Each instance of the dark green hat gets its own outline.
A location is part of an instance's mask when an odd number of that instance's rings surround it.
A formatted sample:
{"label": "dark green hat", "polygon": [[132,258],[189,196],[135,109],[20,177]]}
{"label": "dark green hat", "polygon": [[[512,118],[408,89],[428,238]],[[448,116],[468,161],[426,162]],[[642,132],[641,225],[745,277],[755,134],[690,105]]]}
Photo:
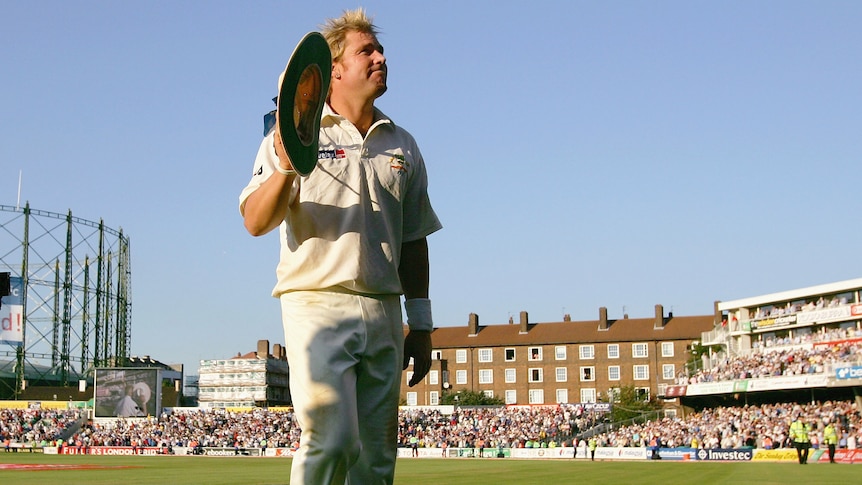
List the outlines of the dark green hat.
{"label": "dark green hat", "polygon": [[285,151],[290,158],[294,169],[298,174],[305,176],[312,172],[318,161],[318,143],[321,114],[327,98],[331,77],[332,62],[330,49],[324,37],[319,32],[309,32],[297,45],[280,80],[276,114],[280,134]]}

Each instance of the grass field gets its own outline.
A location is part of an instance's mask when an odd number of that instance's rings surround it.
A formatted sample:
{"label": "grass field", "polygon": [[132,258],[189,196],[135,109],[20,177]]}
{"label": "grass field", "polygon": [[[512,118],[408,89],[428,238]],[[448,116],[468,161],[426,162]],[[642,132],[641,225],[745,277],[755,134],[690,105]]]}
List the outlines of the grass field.
{"label": "grass field", "polygon": [[[565,460],[465,459],[399,459],[394,483],[405,485],[481,485],[485,484],[540,485],[555,485],[579,483],[614,484],[756,484],[760,485],[793,483],[808,484],[838,483],[843,484],[862,483],[862,465],[772,463],[659,462],[596,462]],[[140,484],[201,485],[272,485],[289,483],[289,458],[154,456],[64,456],[21,453],[0,453],[0,483],[17,483],[31,485],[83,484],[92,485],[136,485]],[[105,467],[84,469],[9,470],[3,464],[36,464],[56,466]]]}

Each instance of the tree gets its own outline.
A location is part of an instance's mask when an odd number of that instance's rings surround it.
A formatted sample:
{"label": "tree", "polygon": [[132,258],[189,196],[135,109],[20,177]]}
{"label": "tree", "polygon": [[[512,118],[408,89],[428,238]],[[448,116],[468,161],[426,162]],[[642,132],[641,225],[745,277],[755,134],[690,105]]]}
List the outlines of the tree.
{"label": "tree", "polygon": [[490,397],[481,392],[477,392],[466,390],[458,390],[454,391],[444,392],[440,399],[440,405],[447,405],[473,406],[492,405],[503,405],[505,401],[501,398],[496,396]]}
{"label": "tree", "polygon": [[619,393],[616,401],[612,403],[611,412],[611,422],[618,423],[633,420],[642,417],[646,419],[654,419],[656,413],[662,409],[662,404],[654,396],[644,399],[643,395],[632,385],[626,385],[619,388]]}
{"label": "tree", "polygon": [[[710,347],[703,346],[699,341],[694,341],[688,348],[689,355],[686,364],[686,370],[688,375],[692,375],[702,368],[703,364],[702,361],[703,355],[709,353]],[[720,350],[720,346],[716,347]],[[715,345],[712,349],[715,350]]]}

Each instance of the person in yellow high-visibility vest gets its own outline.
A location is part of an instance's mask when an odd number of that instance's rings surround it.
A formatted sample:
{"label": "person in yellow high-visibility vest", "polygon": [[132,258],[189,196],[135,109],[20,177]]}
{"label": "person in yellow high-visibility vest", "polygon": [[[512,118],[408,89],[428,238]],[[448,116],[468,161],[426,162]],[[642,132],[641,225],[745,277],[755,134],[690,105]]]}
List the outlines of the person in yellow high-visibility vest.
{"label": "person in yellow high-visibility vest", "polygon": [[835,463],[835,458],[834,460],[836,446],[839,440],[837,432],[833,421],[830,421],[825,427],[823,436],[824,442],[827,445],[830,463]]}
{"label": "person in yellow high-visibility vest", "polygon": [[789,435],[797,451],[798,459],[800,464],[807,464],[810,445],[809,432],[810,434],[811,429],[810,425],[804,422],[801,415],[797,415],[790,426]]}

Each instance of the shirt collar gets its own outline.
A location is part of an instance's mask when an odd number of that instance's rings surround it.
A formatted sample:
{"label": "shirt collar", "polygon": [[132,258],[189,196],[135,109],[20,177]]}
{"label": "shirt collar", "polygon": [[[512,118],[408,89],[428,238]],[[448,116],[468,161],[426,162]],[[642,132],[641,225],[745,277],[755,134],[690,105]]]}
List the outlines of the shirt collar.
{"label": "shirt collar", "polygon": [[[374,107],[374,121],[372,124],[372,128],[377,125],[385,123],[388,124],[393,124],[392,120],[386,115],[376,107]],[[327,102],[324,106],[321,117],[323,119],[330,117],[334,119],[345,119],[344,117],[334,111],[331,107]]]}

